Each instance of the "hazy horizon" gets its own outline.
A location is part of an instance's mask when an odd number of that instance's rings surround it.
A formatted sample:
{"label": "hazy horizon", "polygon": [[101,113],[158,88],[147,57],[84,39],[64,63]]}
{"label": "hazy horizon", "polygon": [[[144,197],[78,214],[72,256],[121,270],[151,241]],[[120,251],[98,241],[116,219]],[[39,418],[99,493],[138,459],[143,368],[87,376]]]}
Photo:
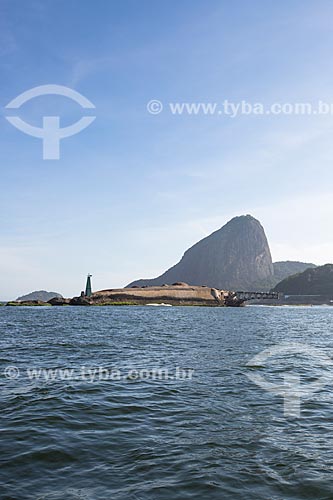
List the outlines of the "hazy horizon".
{"label": "hazy horizon", "polygon": [[[142,278],[154,278],[166,271],[170,267],[179,262],[185,252],[188,248],[200,240],[196,240],[187,248],[183,251],[178,260],[172,263],[166,267],[162,267],[160,271],[156,274],[152,276],[136,276],[124,283],[117,285],[109,286],[95,286],[95,281],[98,283],[103,283],[103,276],[97,276],[97,280],[94,281],[95,276],[92,277],[93,283],[93,289],[95,291],[109,288],[113,288],[122,287],[128,285],[132,281]],[[72,287],[73,293],[71,294],[63,294],[61,290],[57,290],[52,288],[47,290],[43,288],[43,290],[47,291],[51,291],[60,293],[64,296],[70,297],[80,294],[81,289],[84,290],[85,286],[86,279],[86,275],[79,276],[78,285],[76,288],[74,283]],[[288,260],[305,262],[311,264],[321,265],[326,264],[332,262],[323,262],[319,263],[310,261],[305,261],[297,258],[291,259],[275,259],[271,248],[272,258],[273,262],[286,261]],[[27,294],[33,291],[42,290],[35,288],[36,289],[27,290],[24,292],[17,295],[17,297],[9,297],[0,300],[13,300],[13,299]],[[217,227],[219,228],[214,229],[202,237],[207,236],[216,230],[221,228]],[[253,215],[251,214],[238,214],[241,215]],[[79,291],[80,286],[81,284],[81,288]]]}

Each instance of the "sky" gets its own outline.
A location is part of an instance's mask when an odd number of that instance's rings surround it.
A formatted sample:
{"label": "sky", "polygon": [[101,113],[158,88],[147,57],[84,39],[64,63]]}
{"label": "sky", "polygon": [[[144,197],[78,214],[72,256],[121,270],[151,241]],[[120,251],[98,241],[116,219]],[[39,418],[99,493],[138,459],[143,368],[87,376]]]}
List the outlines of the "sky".
{"label": "sky", "polygon": [[[254,1],[200,0],[98,0],[0,0],[0,169],[1,194],[0,201],[0,299],[9,300],[28,292],[41,289],[56,291],[70,297],[79,294],[90,272],[94,290],[124,286],[135,279],[155,277],[180,260],[186,249],[237,215],[250,214],[259,219],[264,227],[270,244],[273,260],[297,260],[319,264],[332,262],[333,176],[333,115],[241,114],[233,118],[224,114],[172,114],[169,103],[206,103],[241,102],[258,103],[333,102],[333,32],[331,26],[333,4],[328,0]],[[43,141],[22,132],[9,123],[6,116],[18,116],[31,125],[42,127],[44,116],[59,116],[61,128],[68,126],[87,115],[96,116],[92,124],[80,133],[60,141],[59,160],[43,159]],[[96,108],[87,110],[68,98],[57,95],[36,96],[17,110],[6,109],[7,104],[20,94],[32,88],[51,84],[69,87],[90,100]],[[152,99],[163,103],[163,110],[157,114],[148,113],[147,105]]]}

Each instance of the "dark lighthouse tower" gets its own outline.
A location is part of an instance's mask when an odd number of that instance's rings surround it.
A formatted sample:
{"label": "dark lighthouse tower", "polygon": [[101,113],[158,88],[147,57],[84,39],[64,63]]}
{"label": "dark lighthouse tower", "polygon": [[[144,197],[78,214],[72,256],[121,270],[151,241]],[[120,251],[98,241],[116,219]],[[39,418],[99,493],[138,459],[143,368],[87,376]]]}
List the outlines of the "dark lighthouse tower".
{"label": "dark lighthouse tower", "polygon": [[92,293],[91,280],[92,275],[90,274],[88,274],[87,279],[85,291],[85,296],[87,297],[91,297]]}

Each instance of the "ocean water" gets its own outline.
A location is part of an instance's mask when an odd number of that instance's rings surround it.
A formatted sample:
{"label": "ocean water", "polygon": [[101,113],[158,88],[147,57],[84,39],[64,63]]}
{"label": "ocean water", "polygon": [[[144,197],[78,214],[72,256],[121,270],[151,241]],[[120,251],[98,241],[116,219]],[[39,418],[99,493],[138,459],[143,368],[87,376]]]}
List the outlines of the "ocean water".
{"label": "ocean water", "polygon": [[[244,499],[248,500],[333,499],[333,414],[332,369],[324,362],[333,355],[333,307],[247,307],[238,309],[194,307],[129,307],[0,308],[1,349],[0,358],[0,431],[0,496],[1,500],[129,500]],[[273,383],[283,385],[285,373],[298,375],[304,389],[320,379],[316,392],[301,396],[299,417],[284,414],[284,396],[271,393],[255,384],[247,375],[256,374]],[[277,346],[297,343],[305,346],[305,354],[274,352]],[[249,362],[253,356],[269,348],[274,355],[259,364]]]}

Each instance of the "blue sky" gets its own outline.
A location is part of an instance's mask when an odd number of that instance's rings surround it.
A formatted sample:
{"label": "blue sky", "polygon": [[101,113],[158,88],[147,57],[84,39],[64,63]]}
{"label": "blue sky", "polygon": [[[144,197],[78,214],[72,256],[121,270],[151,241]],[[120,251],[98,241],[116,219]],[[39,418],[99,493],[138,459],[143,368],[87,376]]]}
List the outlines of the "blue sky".
{"label": "blue sky", "polygon": [[[333,6],[330,1],[236,1],[172,0],[168,1],[90,0],[0,0],[0,10],[1,196],[0,298],[6,300],[35,289],[55,290],[67,296],[77,295],[84,286],[86,273],[92,272],[94,289],[122,286],[137,278],[156,276],[179,260],[186,248],[222,225],[235,215],[250,213],[262,221],[269,239],[274,260],[303,260],[320,264],[332,261],[333,116],[227,116],[176,116],[168,112],[168,102],[262,102],[265,106],[275,102],[333,102],[332,32],[331,25]],[[31,88],[48,84],[59,84],[75,89],[94,103],[96,119],[86,130],[61,142],[61,160],[42,160],[42,141],[24,134],[8,123],[6,106],[14,97]],[[55,96],[34,98],[15,113],[28,122],[40,127],[43,115],[60,115],[62,127],[70,124],[82,117],[82,109],[66,98]],[[146,105],[153,98],[164,103],[164,111],[155,117],[147,112]]]}

